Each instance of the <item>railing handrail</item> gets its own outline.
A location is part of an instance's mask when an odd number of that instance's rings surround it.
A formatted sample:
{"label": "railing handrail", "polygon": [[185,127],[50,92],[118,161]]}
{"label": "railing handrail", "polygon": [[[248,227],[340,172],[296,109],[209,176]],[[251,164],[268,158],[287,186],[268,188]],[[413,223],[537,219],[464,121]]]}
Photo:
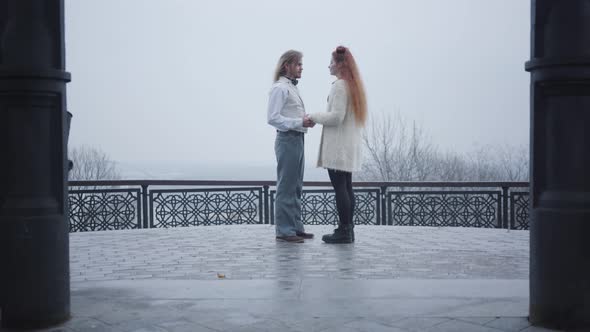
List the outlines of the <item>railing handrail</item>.
{"label": "railing handrail", "polygon": [[[277,181],[259,180],[101,180],[97,181],[69,181],[68,186],[166,186],[270,186],[275,186]],[[503,187],[520,188],[529,187],[529,182],[517,182],[501,181],[497,182],[487,181],[471,181],[467,182],[457,181],[448,182],[438,181],[400,181],[396,182],[353,182],[353,186],[358,187],[475,187],[479,188],[494,187]],[[328,181],[305,181],[303,186],[330,187],[333,185]]]}

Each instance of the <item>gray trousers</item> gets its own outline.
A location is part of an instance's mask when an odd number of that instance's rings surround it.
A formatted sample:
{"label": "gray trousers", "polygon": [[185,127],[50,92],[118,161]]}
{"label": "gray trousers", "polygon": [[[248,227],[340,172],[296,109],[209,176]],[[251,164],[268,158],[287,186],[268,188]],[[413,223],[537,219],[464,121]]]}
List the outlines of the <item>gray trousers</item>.
{"label": "gray trousers", "polygon": [[296,232],[304,232],[304,227],[302,221],[301,200],[303,183],[304,167],[304,133],[293,131],[284,132],[278,131],[275,142],[275,151],[277,162],[277,180],[275,204],[275,223],[277,236],[291,236],[296,235]]}

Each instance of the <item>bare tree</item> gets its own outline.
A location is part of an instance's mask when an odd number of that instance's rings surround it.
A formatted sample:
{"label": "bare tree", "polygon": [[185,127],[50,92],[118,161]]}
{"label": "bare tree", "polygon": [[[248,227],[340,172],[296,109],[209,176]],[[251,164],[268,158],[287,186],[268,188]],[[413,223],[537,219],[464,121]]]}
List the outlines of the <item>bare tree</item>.
{"label": "bare tree", "polygon": [[408,153],[408,158],[410,162],[409,168],[410,180],[415,181],[424,181],[433,180],[433,175],[436,174],[436,170],[439,158],[438,150],[429,137],[425,133],[422,127],[417,125],[414,120],[412,128]]}
{"label": "bare tree", "polygon": [[524,146],[515,147],[509,146],[487,146],[465,154],[452,151],[441,153],[421,126],[412,121],[412,127],[408,127],[408,121],[398,113],[386,114],[381,113],[371,119],[362,138],[362,142],[365,150],[365,157],[362,170],[357,176],[363,181],[528,181],[529,171],[529,160],[528,149]]}
{"label": "bare tree", "polygon": [[361,179],[368,181],[426,181],[431,171],[432,163],[427,163],[435,150],[433,145],[426,136],[422,127],[413,122],[411,129],[408,129],[408,122],[398,113],[382,113],[372,117],[362,137],[362,141],[366,157],[363,164],[363,168],[359,175]]}
{"label": "bare tree", "polygon": [[434,180],[445,181],[466,181],[473,180],[470,176],[470,170],[471,166],[466,160],[463,156],[455,152],[448,152],[439,155],[436,162],[436,173],[439,177]]}
{"label": "bare tree", "polygon": [[382,113],[372,117],[362,137],[362,141],[366,157],[363,164],[363,168],[359,175],[362,180],[371,181],[425,181],[431,178],[436,166],[435,159],[437,153],[435,147],[421,126],[413,122],[409,130],[407,120],[397,113]]}
{"label": "bare tree", "polygon": [[523,145],[519,146],[505,146],[498,148],[497,153],[499,160],[499,166],[501,167],[504,181],[529,181],[529,171],[530,173],[529,164],[529,150],[528,146]]}
{"label": "bare tree", "polygon": [[120,179],[120,174],[116,167],[116,163],[109,158],[107,154],[100,149],[95,147],[81,146],[71,149],[69,156],[73,162],[73,168],[69,174],[69,181],[86,181],[109,180],[116,180]]}
{"label": "bare tree", "polygon": [[495,148],[488,146],[482,147],[467,154],[466,159],[469,164],[468,174],[470,179],[474,181],[501,181],[503,177],[501,167],[499,167],[497,157],[495,154]]}

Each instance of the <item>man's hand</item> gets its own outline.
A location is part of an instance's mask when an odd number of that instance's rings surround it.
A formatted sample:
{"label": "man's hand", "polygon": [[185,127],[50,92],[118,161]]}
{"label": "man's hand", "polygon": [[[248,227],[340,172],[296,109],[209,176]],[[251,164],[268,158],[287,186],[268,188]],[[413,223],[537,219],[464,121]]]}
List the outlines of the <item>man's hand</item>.
{"label": "man's hand", "polygon": [[308,115],[305,115],[303,121],[303,127],[308,127],[310,128],[315,126],[315,122],[312,122],[314,121],[310,119]]}

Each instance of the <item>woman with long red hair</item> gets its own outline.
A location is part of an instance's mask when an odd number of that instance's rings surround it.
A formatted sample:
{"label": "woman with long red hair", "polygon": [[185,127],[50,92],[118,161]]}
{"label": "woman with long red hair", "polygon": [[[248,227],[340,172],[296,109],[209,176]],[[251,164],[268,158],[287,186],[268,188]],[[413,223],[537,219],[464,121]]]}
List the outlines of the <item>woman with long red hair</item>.
{"label": "woman with long red hair", "polygon": [[355,60],[349,49],[343,46],[338,46],[332,53],[331,61],[329,66],[330,74],[336,76],[337,80],[333,82],[329,96],[327,110],[323,112],[309,114],[308,118],[315,122],[323,125],[317,166],[326,168],[335,192],[339,223],[333,234],[324,235],[322,239],[327,243],[349,243],[354,242],[354,226],[353,217],[355,205],[355,200],[352,185],[352,172],[360,171],[361,155],[361,131],[364,126],[367,115],[367,106],[364,88]]}

